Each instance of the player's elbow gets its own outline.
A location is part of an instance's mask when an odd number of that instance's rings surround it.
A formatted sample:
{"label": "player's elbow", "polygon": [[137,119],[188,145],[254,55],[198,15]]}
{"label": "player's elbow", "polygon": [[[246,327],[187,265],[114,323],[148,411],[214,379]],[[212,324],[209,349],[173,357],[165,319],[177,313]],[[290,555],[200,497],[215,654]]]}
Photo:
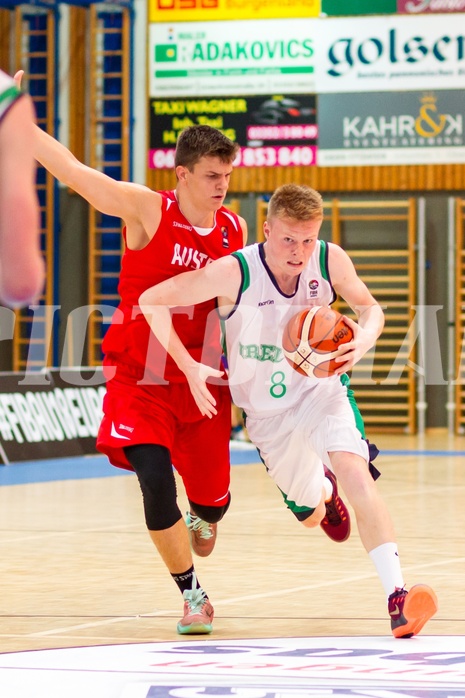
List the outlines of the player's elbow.
{"label": "player's elbow", "polygon": [[0,299],[4,305],[14,308],[24,307],[37,302],[43,291],[45,276],[44,263],[41,257],[23,260],[23,264],[15,265],[15,270],[3,267],[0,277]]}
{"label": "player's elbow", "polygon": [[2,303],[12,307],[24,307],[38,300],[43,291],[45,276],[44,260],[40,247],[39,210],[35,193],[31,186],[30,190],[25,189],[20,197],[11,187],[5,192],[0,204],[0,299]]}

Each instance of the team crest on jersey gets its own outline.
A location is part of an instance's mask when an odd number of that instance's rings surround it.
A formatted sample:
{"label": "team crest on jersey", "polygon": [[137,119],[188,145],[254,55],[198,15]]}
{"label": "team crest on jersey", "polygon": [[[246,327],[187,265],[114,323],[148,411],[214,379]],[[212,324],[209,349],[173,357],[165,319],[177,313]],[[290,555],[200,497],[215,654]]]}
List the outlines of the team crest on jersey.
{"label": "team crest on jersey", "polygon": [[222,244],[223,248],[229,249],[230,246],[229,239],[228,229],[227,226],[222,226],[221,229],[222,240]]}
{"label": "team crest on jersey", "polygon": [[316,298],[318,295],[319,283],[317,279],[313,279],[308,282],[308,298]]}

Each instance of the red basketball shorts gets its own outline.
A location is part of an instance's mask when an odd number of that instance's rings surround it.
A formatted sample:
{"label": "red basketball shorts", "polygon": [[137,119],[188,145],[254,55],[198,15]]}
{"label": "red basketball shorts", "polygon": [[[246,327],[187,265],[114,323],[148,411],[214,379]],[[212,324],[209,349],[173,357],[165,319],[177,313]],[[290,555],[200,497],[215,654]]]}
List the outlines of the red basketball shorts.
{"label": "red basketball shorts", "polygon": [[106,455],[114,466],[132,470],[123,450],[127,446],[139,444],[155,444],[164,446],[169,449],[173,465],[181,477],[189,500],[207,506],[222,506],[228,501],[230,477],[229,443],[231,426],[231,397],[227,386],[208,385],[215,399],[218,414],[210,419],[201,415],[191,393],[187,383],[173,383],[166,385],[137,385],[137,379],[119,366],[116,377],[108,382],[103,404],[104,415],[97,437],[97,449]]}

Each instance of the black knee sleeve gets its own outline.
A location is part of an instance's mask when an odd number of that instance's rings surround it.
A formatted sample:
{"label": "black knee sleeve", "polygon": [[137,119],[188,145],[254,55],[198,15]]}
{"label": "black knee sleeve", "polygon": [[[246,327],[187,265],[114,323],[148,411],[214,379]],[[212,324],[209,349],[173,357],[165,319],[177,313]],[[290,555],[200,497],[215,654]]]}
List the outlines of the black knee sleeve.
{"label": "black knee sleeve", "polygon": [[229,492],[227,504],[219,507],[200,505],[194,502],[189,499],[189,503],[191,508],[191,511],[205,521],[211,524],[219,522],[225,515],[230,505],[231,500],[231,496]]}
{"label": "black knee sleeve", "polygon": [[149,444],[127,446],[124,450],[126,457],[137,475],[142,493],[146,524],[149,530],[164,530],[174,525],[182,516],[177,503],[176,485],[169,450],[164,446]]}

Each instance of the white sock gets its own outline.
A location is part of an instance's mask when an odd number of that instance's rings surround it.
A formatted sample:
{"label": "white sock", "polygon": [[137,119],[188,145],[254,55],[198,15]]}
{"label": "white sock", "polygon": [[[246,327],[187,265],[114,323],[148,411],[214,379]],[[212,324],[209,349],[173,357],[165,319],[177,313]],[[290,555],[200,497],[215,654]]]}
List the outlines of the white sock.
{"label": "white sock", "polygon": [[375,566],[387,597],[397,588],[404,588],[404,582],[398,553],[397,544],[393,542],[389,542],[381,545],[370,551],[369,554]]}
{"label": "white sock", "polygon": [[325,476],[323,485],[325,492],[325,502],[327,502],[331,499],[333,492],[333,486],[331,481],[326,477]]}

